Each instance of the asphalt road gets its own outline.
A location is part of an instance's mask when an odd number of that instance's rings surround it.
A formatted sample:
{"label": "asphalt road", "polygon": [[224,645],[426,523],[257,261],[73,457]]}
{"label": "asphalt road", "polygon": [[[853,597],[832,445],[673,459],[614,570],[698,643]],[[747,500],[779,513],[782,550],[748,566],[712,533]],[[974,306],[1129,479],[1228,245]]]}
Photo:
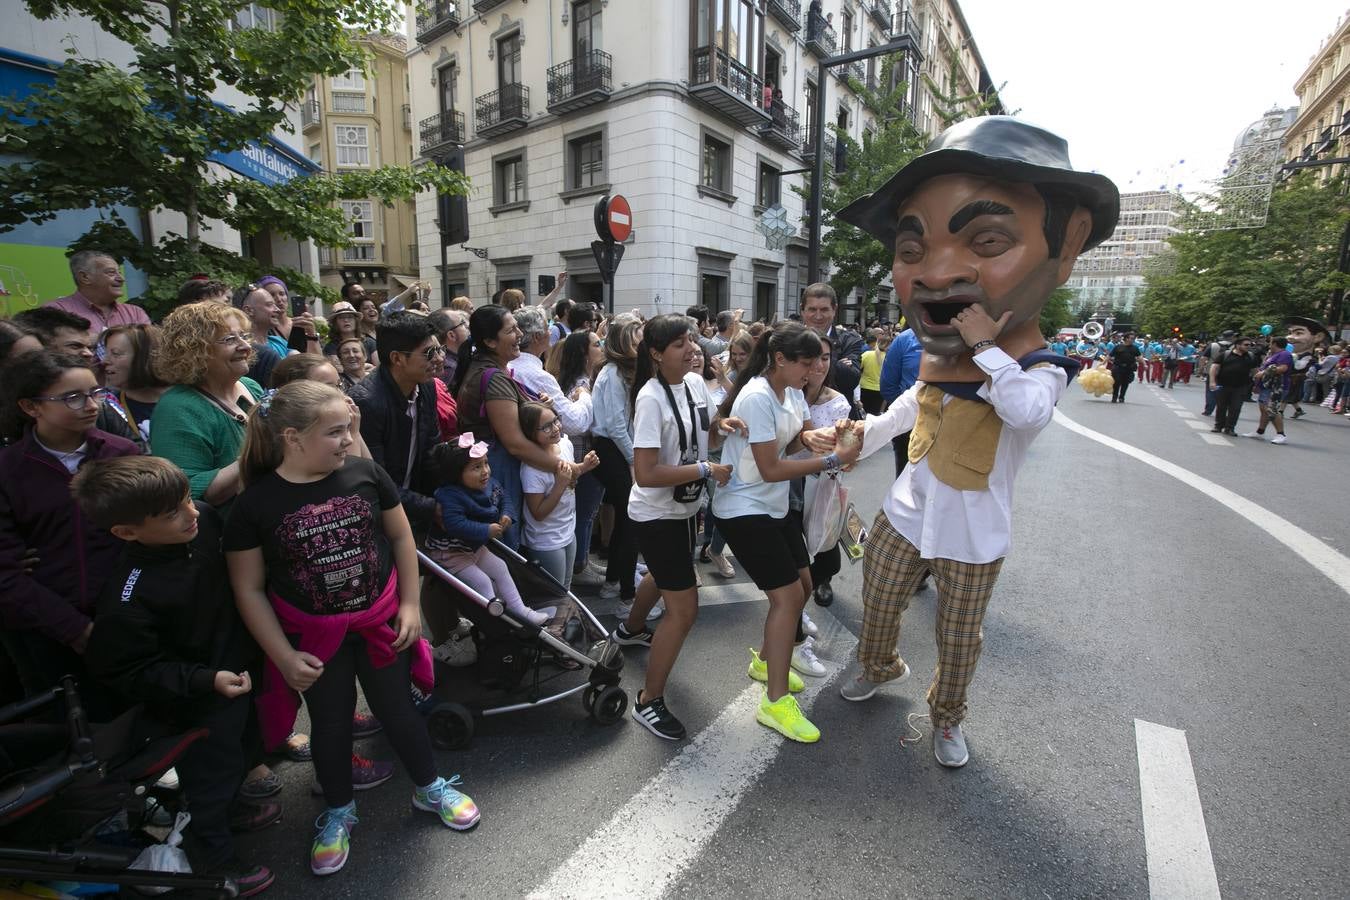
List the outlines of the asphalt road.
{"label": "asphalt road", "polygon": [[[307,872],[311,823],[321,810],[308,765],[282,763],[284,823],[241,841],[243,853],[278,870],[273,895],[289,897],[757,896],[1162,897],[1149,872],[1167,862],[1146,835],[1187,812],[1184,796],[1145,819],[1135,719],[1184,731],[1217,888],[1228,897],[1345,897],[1350,855],[1350,725],[1343,648],[1348,622],[1345,571],[1350,421],[1311,406],[1307,418],[1289,424],[1287,446],[1233,439],[1210,444],[1181,412],[1201,412],[1198,386],[1162,393],[1137,383],[1123,406],[1070,389],[1059,409],[1070,420],[1191,472],[1178,478],[1055,422],[1040,436],[1018,481],[1013,547],[985,622],[986,641],[966,726],[972,760],[963,770],[945,770],[932,759],[926,720],[915,723],[924,739],[902,747],[908,713],[926,713],[923,694],[934,663],[932,590],[919,594],[905,618],[900,649],[917,675],[858,705],[840,699],[837,680],[814,684],[809,713],[824,735],[815,746],[791,745],[752,721],[746,649],[759,643],[766,603],[744,579],[722,584],[705,571],[704,607],[671,681],[667,699],[691,732],[685,744],[661,742],[629,720],[611,728],[594,725],[576,701],[483,721],[469,750],[438,754],[444,774],[459,773],[484,812],[480,828],[461,835],[410,809],[406,775],[357,798],[360,818],[346,870],[323,880]],[[861,622],[861,567],[845,564],[830,611],[810,610],[822,625],[821,658],[842,664]],[[1237,494],[1331,548],[1321,571],[1265,528],[1261,511],[1246,518],[1196,487],[1201,478]],[[853,497],[869,522],[892,478],[891,458],[879,453],[849,477]],[[628,650],[624,682],[635,695],[646,651]],[[360,745],[366,755],[393,758],[381,737]]]}

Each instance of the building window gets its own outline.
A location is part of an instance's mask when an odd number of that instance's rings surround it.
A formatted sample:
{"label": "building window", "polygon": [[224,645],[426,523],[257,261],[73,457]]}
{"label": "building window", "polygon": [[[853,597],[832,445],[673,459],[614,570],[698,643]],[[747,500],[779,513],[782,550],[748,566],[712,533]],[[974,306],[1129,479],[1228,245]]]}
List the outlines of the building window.
{"label": "building window", "polygon": [[373,202],[368,200],[344,200],[340,202],[343,213],[348,223],[348,232],[353,244],[342,249],[342,261],[368,261],[376,259],[375,246],[375,230]]}
{"label": "building window", "polygon": [[437,82],[439,105],[439,113],[444,114],[455,110],[455,97],[457,86],[457,77],[458,73],[456,64],[451,63],[441,67],[437,70]]}
{"label": "building window", "polygon": [[519,31],[497,40],[498,77],[500,87],[519,83],[521,79],[521,41]]}
{"label": "building window", "polygon": [[840,36],[842,43],[842,53],[851,52],[852,48],[851,39],[852,41],[853,19],[852,14],[846,10],[841,13],[841,19]]}
{"label": "building window", "polygon": [[702,146],[701,185],[707,189],[729,195],[731,191],[731,171],[732,149],[731,144],[705,132]]}
{"label": "building window", "polygon": [[259,28],[270,31],[274,31],[276,27],[276,15],[275,11],[257,3],[248,3],[236,13],[231,23],[232,30],[237,31],[252,28]]}
{"label": "building window", "polygon": [[728,286],[729,278],[722,275],[711,274],[704,272],[701,277],[700,304],[706,306],[713,315],[727,308]]}
{"label": "building window", "polygon": [[348,125],[335,126],[335,140],[337,157],[336,167],[370,167],[368,132],[368,126]]}
{"label": "building window", "polygon": [[519,154],[500,158],[494,161],[494,194],[495,206],[500,207],[522,204],[527,201],[525,159],[523,154]]}
{"label": "building window", "polygon": [[566,146],[567,168],[566,190],[576,190],[601,186],[607,182],[604,153],[605,139],[604,132],[600,131],[569,139]]}
{"label": "building window", "polygon": [[309,148],[309,152],[308,156],[310,160],[316,163],[322,163],[322,152],[320,143],[312,143]]}
{"label": "building window", "polygon": [[602,49],[602,28],[601,5],[597,0],[577,0],[573,4],[572,16],[573,28],[573,56],[577,61],[587,58],[592,51]]}
{"label": "building window", "polygon": [[781,198],[781,176],[778,168],[768,163],[761,161],[758,168],[757,205],[760,209],[765,209],[779,203]]}
{"label": "building window", "polygon": [[331,86],[333,90],[342,91],[365,92],[365,76],[362,70],[354,68],[343,74],[332,77]]}

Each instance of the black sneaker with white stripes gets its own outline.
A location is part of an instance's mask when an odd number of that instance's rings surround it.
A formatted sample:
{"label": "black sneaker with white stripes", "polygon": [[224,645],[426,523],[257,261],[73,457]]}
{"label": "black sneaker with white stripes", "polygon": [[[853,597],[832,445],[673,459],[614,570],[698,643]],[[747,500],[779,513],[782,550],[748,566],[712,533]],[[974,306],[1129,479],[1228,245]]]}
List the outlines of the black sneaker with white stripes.
{"label": "black sneaker with white stripes", "polygon": [[657,736],[667,740],[682,740],[686,735],[686,730],[682,723],[666,708],[662,697],[657,697],[645,702],[635,702],[631,714],[636,721]]}
{"label": "black sneaker with white stripes", "polygon": [[613,638],[616,643],[626,646],[642,646],[650,648],[653,640],[654,634],[650,627],[645,626],[637,632],[630,632],[627,628],[625,623],[620,622],[615,631]]}

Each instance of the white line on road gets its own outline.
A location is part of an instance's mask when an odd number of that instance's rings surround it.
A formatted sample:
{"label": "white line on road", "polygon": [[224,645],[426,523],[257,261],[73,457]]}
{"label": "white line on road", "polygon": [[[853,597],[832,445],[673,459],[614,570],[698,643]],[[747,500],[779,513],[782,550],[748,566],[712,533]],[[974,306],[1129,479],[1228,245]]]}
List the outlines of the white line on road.
{"label": "white line on road", "polygon": [[1179,408],[1173,410],[1174,414],[1184,419],[1190,419],[1194,420],[1200,418],[1192,412]]}
{"label": "white line on road", "polygon": [[1135,718],[1141,801],[1151,900],[1217,900],[1221,897],[1185,732]]}
{"label": "white line on road", "polygon": [[[755,709],[763,689],[759,684],[751,684],[610,819],[594,833],[530,895],[531,900],[570,898],[627,900],[634,897],[657,898],[674,888],[682,871],[701,853],[728,815],[735,810],[745,792],[781,752],[822,754],[819,745],[795,745],[755,722]],[[809,688],[797,697],[802,709],[807,712],[820,691],[831,684],[856,646],[856,638],[825,609],[814,612],[821,633],[816,648],[833,658],[824,677],[807,679]]]}
{"label": "white line on road", "polygon": [[1211,433],[1204,433],[1199,435],[1204,440],[1211,445],[1224,446],[1232,446],[1231,442],[1222,435]]}
{"label": "white line on road", "polygon": [[1211,427],[1207,422],[1197,420],[1193,421],[1186,419],[1185,424],[1196,430],[1205,430]]}
{"label": "white line on road", "polygon": [[[1054,414],[1055,421],[1074,432],[1134,458],[1192,487],[1242,516],[1296,553],[1350,596],[1350,559],[1319,539],[1271,511],[1196,473],[1128,444],[1080,425],[1057,409]],[[1204,438],[1215,438],[1219,435],[1205,434]]]}

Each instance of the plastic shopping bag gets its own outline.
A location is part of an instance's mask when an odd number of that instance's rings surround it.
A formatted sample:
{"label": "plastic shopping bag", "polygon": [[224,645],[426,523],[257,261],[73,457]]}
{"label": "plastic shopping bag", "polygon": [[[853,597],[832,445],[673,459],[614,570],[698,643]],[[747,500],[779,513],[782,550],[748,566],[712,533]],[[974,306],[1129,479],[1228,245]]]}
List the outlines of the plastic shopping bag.
{"label": "plastic shopping bag", "polygon": [[807,552],[812,557],[831,548],[840,539],[845,512],[848,506],[848,491],[837,473],[827,473],[816,477],[806,479],[803,514]]}
{"label": "plastic shopping bag", "polygon": [[[161,873],[188,874],[192,872],[186,853],[181,848],[182,834],[190,820],[190,814],[186,812],[178,812],[174,825],[163,843],[151,845],[143,850],[129,868],[137,870]],[[139,892],[150,895],[166,894],[173,888],[146,886],[137,888]]]}

